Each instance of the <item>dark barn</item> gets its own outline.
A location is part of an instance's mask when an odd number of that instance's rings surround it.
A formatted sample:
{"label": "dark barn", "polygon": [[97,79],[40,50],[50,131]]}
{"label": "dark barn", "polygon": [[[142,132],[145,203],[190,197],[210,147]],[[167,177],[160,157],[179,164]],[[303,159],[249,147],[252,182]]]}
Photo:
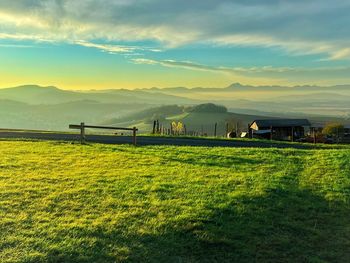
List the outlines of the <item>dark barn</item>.
{"label": "dark barn", "polygon": [[249,127],[249,131],[252,137],[257,138],[271,139],[280,140],[289,140],[293,141],[297,139],[301,138],[305,136],[305,128],[311,126],[310,122],[306,119],[266,119],[262,120],[257,120],[253,121]]}

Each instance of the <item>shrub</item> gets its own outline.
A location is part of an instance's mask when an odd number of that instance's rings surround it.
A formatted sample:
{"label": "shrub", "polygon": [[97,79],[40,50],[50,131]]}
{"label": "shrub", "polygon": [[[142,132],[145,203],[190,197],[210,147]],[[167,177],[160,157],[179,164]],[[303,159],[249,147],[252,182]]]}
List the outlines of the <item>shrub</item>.
{"label": "shrub", "polygon": [[344,126],[340,123],[329,123],[323,128],[322,133],[322,134],[330,136],[339,136],[343,134],[344,134]]}
{"label": "shrub", "polygon": [[207,113],[225,113],[227,112],[227,108],[225,106],[213,104],[214,103],[207,103],[205,104],[201,104],[191,107],[186,110],[189,112],[195,112],[202,113],[200,112]]}

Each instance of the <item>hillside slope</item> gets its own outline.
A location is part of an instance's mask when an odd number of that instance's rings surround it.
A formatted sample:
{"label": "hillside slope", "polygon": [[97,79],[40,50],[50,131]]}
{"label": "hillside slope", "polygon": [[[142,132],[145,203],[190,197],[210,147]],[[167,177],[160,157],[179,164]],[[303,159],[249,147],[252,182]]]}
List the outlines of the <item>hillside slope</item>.
{"label": "hillside slope", "polygon": [[78,123],[83,122],[95,124],[101,122],[102,120],[126,114],[149,107],[149,105],[141,104],[117,104],[101,103],[89,100],[77,101],[57,104],[47,105],[32,105],[15,101],[5,100],[0,100],[0,128],[40,129],[55,130],[67,130],[70,123]]}
{"label": "hillside slope", "polygon": [[[27,85],[13,88],[0,89],[0,128],[47,129],[66,130],[69,123],[82,121],[94,124],[104,123],[109,124],[118,124],[124,126],[136,126],[145,132],[151,132],[153,119],[160,119],[165,127],[169,127],[171,120],[187,122],[188,128],[194,131],[213,134],[213,124],[218,123],[220,134],[225,130],[225,123],[229,121],[234,127],[238,121],[243,128],[254,119],[266,116],[288,118],[304,118],[313,119],[319,122],[330,122],[334,121],[350,123],[350,115],[349,96],[335,92],[345,90],[345,87],[324,88],[323,92],[319,91],[321,87],[302,87],[313,92],[304,94],[301,87],[287,88],[300,93],[287,94],[283,89],[278,93],[278,87],[255,87],[249,88],[245,86],[233,85],[226,89],[182,88],[173,89],[184,93],[180,94],[167,94],[169,89],[132,90],[118,89],[82,91],[74,91],[62,90],[55,87],[43,87],[35,85]],[[209,102],[225,106],[237,114],[229,116],[225,113],[206,117],[198,116],[199,120],[195,120],[193,116],[185,116],[180,111],[168,112],[168,107],[175,105],[184,108]],[[253,92],[249,99],[240,99],[240,89]],[[163,112],[159,108],[158,112],[151,112],[145,109],[163,107]],[[258,100],[260,92],[269,95],[264,99]],[[275,98],[268,93],[269,88],[276,91]]]}
{"label": "hillside slope", "polygon": [[[228,112],[226,108],[212,104],[201,104],[189,107],[178,106],[176,105],[164,106],[152,108],[127,115],[121,118],[116,118],[108,120],[104,124],[119,126],[138,127],[141,132],[148,133],[152,131],[153,121],[159,120],[160,125],[168,129],[170,128],[172,122],[181,122],[185,125],[189,133],[196,132],[208,135],[214,135],[214,127],[217,122],[217,135],[224,135],[226,131],[226,124],[229,123],[229,129],[235,129],[237,124],[240,131],[241,130],[246,130],[248,124],[257,119],[263,119],[268,117],[257,115],[240,114],[236,113]],[[215,109],[201,109],[202,106],[206,107],[209,105],[213,105]]]}

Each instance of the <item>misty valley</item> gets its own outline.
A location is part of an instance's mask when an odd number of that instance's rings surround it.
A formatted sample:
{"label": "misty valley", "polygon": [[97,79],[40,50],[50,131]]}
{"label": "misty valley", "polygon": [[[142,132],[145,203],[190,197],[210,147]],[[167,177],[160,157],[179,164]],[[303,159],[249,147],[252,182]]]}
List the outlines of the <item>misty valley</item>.
{"label": "misty valley", "polygon": [[[188,125],[192,130],[204,129],[206,133],[211,133],[212,125],[217,122],[221,133],[224,129],[225,123],[230,122],[234,123],[238,122],[245,127],[255,119],[268,118],[307,118],[316,123],[339,122],[346,124],[350,124],[350,94],[348,86],[325,87],[311,86],[295,87],[263,86],[265,87],[245,86],[237,83],[225,88],[163,88],[137,89],[133,90],[121,89],[78,91],[70,91],[52,87],[44,87],[33,85],[22,86],[0,90],[0,112],[1,128],[34,129],[65,131],[70,123],[79,123],[104,124],[129,127],[137,126],[141,132],[147,133],[151,132],[153,120],[160,120],[164,125],[168,125],[173,121],[181,121]],[[211,103],[227,107],[227,112],[191,112],[191,107],[206,103]]]}

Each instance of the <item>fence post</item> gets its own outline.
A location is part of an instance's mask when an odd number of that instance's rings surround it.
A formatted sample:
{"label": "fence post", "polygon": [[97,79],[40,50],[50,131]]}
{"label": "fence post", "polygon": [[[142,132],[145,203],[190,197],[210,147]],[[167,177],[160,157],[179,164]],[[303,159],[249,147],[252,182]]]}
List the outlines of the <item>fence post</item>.
{"label": "fence post", "polygon": [[215,123],[214,130],[214,137],[218,136],[217,135],[217,123]]}
{"label": "fence post", "polygon": [[160,131],[160,127],[159,120],[156,120],[156,132],[158,135]]}
{"label": "fence post", "polygon": [[270,126],[270,140],[273,140],[273,128],[274,127]]}
{"label": "fence post", "polygon": [[80,127],[80,138],[81,144],[84,144],[85,142],[85,126],[84,122],[81,122]]}
{"label": "fence post", "polygon": [[337,143],[339,143],[339,128],[337,126]]}
{"label": "fence post", "polygon": [[317,141],[316,134],[316,129],[314,126],[313,131],[313,141],[315,145]]}
{"label": "fence post", "polygon": [[225,138],[228,138],[229,127],[229,123],[227,121],[226,126],[226,131]]}
{"label": "fence post", "polygon": [[155,134],[156,130],[156,119],[155,121],[154,119],[153,124],[152,134]]}
{"label": "fence post", "polygon": [[133,127],[133,145],[136,146],[137,145],[136,134],[137,128],[135,127]]}

